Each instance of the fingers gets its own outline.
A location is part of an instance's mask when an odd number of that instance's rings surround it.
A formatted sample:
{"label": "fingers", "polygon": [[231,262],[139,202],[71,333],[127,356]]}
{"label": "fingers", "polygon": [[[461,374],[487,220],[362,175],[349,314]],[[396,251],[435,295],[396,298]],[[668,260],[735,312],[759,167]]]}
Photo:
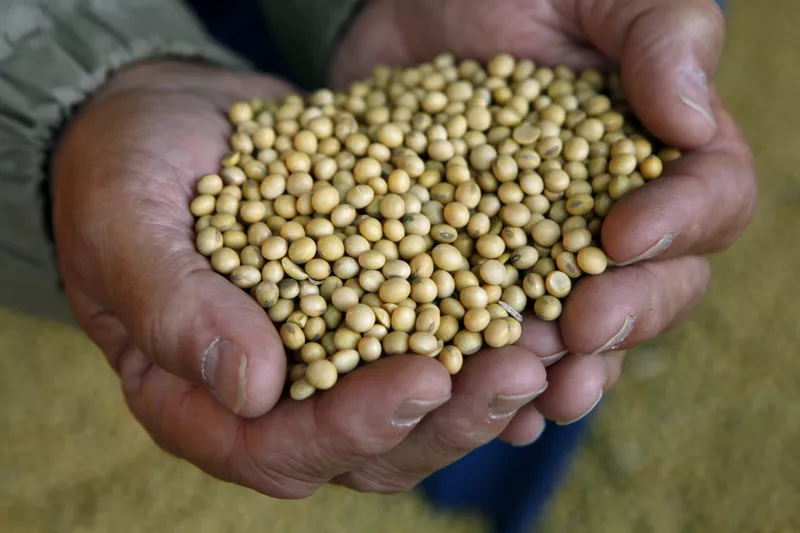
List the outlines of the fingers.
{"label": "fingers", "polygon": [[620,377],[625,351],[611,351],[587,357],[569,354],[548,368],[548,389],[534,401],[521,409],[500,436],[501,440],[516,446],[527,446],[537,441],[546,429],[545,417],[553,420],[563,426],[581,420],[599,404],[604,394],[614,386]]}
{"label": "fingers", "polygon": [[720,110],[720,134],[709,146],[700,151],[690,152],[677,161],[668,165],[662,178],[652,181],[624,196],[612,209],[604,222],[602,236],[603,246],[613,261],[623,265],[656,257],[665,258],[688,254],[708,254],[726,249],[741,235],[754,213],[758,196],[754,163],[745,141],[730,115]]}
{"label": "fingers", "polygon": [[517,414],[516,414],[508,425],[499,436],[500,439],[514,446],[527,446],[532,444],[539,439],[546,429],[546,422],[544,417],[537,409],[535,401],[523,407]]}
{"label": "fingers", "polygon": [[[71,129],[62,148],[56,169],[56,230],[61,253],[62,270],[71,280],[80,280],[81,290],[98,305],[91,316],[109,315],[120,321],[142,353],[162,368],[207,390],[232,412],[247,417],[259,416],[270,409],[282,393],[285,375],[285,359],[281,341],[264,311],[244,292],[211,270],[208,260],[196,253],[188,204],[198,177],[217,168],[225,148],[228,126],[219,110],[237,99],[274,94],[288,87],[270,78],[235,73],[181,63],[160,62],[144,64],[117,74]],[[108,117],[120,117],[113,137],[107,136]],[[102,340],[104,349],[117,352],[121,349]],[[88,316],[82,321],[93,330]],[[89,331],[97,339],[104,335]]]}
{"label": "fingers", "polygon": [[624,88],[636,112],[650,131],[667,143],[682,148],[696,148],[710,141],[716,130],[716,117],[711,105],[712,80],[722,48],[725,26],[723,15],[713,0],[680,0],[665,2],[658,0],[581,0],[538,2],[507,0],[501,2],[459,1],[426,2],[407,0],[385,0],[369,3],[356,20],[335,55],[332,82],[336,85],[368,73],[377,63],[411,64],[432,58],[435,54],[447,51],[459,56],[485,60],[498,53],[506,52],[547,64],[556,62],[579,68],[607,66],[607,58],[621,65]]}
{"label": "fingers", "polygon": [[587,357],[570,354],[548,370],[548,390],[535,401],[535,408],[545,418],[556,421],[560,425],[567,425],[581,420],[594,410],[601,401],[605,393],[613,387],[620,375],[624,352],[608,352]]}
{"label": "fingers", "polygon": [[513,0],[489,2],[478,0],[442,0],[435,2],[423,0],[382,0],[367,3],[349,30],[335,54],[329,82],[336,87],[368,74],[375,65],[380,63],[410,65],[429,60],[439,53],[453,53],[459,57],[487,61],[500,52],[549,64],[554,61],[576,68],[600,67],[607,64],[607,60],[592,46],[585,44],[585,36],[571,19],[559,15],[550,3]]}
{"label": "fingers", "polygon": [[227,110],[231,103],[238,100],[248,101],[254,98],[273,96],[294,91],[292,85],[280,79],[247,72],[241,72],[185,61],[160,60],[140,62],[121,70],[108,81],[101,92],[93,99],[93,103],[126,92],[146,90],[151,93],[166,92],[178,92],[203,96],[223,110]]}
{"label": "fingers", "polygon": [[[247,417],[261,416],[276,404],[284,386],[286,361],[280,338],[265,312],[249,295],[212,270],[207,260],[194,250],[190,222],[172,205],[156,205],[133,198],[124,206],[118,206],[116,216],[107,225],[107,236],[128,235],[124,246],[114,246],[112,241],[100,240],[91,249],[105,254],[97,265],[105,276],[102,285],[107,307],[111,308],[130,334],[136,346],[155,363],[165,370],[203,388],[234,413]],[[185,200],[175,189],[174,202],[179,205]]]}
{"label": "fingers", "polygon": [[387,493],[407,490],[429,475],[497,437],[506,427],[515,413],[539,395],[545,387],[545,370],[536,356],[515,346],[501,349],[484,351],[471,357],[455,381],[451,400],[429,416],[396,448],[366,463],[360,468],[337,479],[338,482],[362,491]]}
{"label": "fingers", "polygon": [[[63,271],[72,279],[81,279],[81,287],[103,308],[114,313],[142,352],[162,368],[209,391],[232,412],[248,417],[261,415],[273,406],[282,392],[285,376],[285,359],[280,340],[266,314],[251,297],[211,270],[208,260],[195,251],[189,201],[194,182],[204,169],[215,169],[224,147],[214,135],[223,140],[223,121],[215,114],[187,96],[147,96],[109,101],[92,108],[67,142],[74,143],[61,159],[57,175],[57,230],[59,246],[70,253],[62,256]],[[107,145],[106,116],[125,116],[115,131],[115,144]],[[209,137],[196,137],[205,127]],[[135,153],[119,147],[137,146]],[[161,128],[161,120],[170,127]],[[80,204],[81,209],[68,208]]]}
{"label": "fingers", "polygon": [[716,119],[711,104],[710,84],[719,60],[724,38],[725,22],[723,14],[713,0],[645,0],[634,2],[626,0],[575,0],[564,4],[575,9],[575,14],[587,36],[601,51],[621,65],[622,81],[628,97],[637,114],[650,131],[669,144],[683,148],[695,148],[711,140],[716,130]]}
{"label": "fingers", "polygon": [[263,309],[245,292],[237,288],[222,276],[212,271],[204,258],[192,250],[189,238],[180,228],[162,228],[159,236],[157,225],[141,224],[142,233],[131,235],[127,244],[130,248],[109,256],[104,269],[123,279],[106,285],[108,304],[130,335],[135,345],[152,361],[165,370],[203,388],[234,413],[247,417],[259,416],[268,411],[277,401],[284,386],[286,361],[280,338]]}
{"label": "fingers", "polygon": [[162,447],[185,458],[216,477],[238,483],[268,495],[280,498],[302,498],[310,495],[333,477],[358,466],[368,457],[388,451],[401,442],[421,419],[448,399],[450,392],[450,377],[438,362],[422,357],[396,357],[370,365],[342,379],[335,388],[302,402],[284,401],[264,417],[252,421],[238,418],[219,405],[204,391],[154,366],[148,366],[144,357],[139,354],[123,358],[122,377],[127,399],[134,413]]}
{"label": "fingers", "polygon": [[566,346],[562,340],[559,325],[555,322],[544,322],[536,316],[531,309],[525,313],[522,325],[522,334],[519,340],[516,344],[521,347],[537,356],[542,364],[546,367],[556,362],[564,356],[567,352]]}
{"label": "fingers", "polygon": [[708,262],[704,257],[689,256],[660,262],[648,262],[626,267],[612,269],[599,276],[586,278],[579,282],[565,304],[560,324],[563,339],[571,352],[579,354],[594,354],[614,349],[634,346],[654,337],[672,324],[675,320],[697,305],[707,289],[710,273]]}

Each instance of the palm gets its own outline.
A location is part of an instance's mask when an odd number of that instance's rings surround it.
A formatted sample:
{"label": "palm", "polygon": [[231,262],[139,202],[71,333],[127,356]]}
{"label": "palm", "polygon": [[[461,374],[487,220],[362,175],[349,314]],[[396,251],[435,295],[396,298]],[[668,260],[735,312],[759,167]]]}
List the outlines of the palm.
{"label": "palm", "polygon": [[[422,357],[399,357],[376,364],[345,379],[333,391],[305,402],[279,401],[285,378],[285,356],[274,327],[255,300],[212,271],[207,260],[195,251],[189,203],[198,177],[216,169],[230,133],[223,111],[234,98],[201,90],[120,92],[96,101],[70,130],[56,163],[55,216],[61,267],[71,304],[81,325],[100,346],[122,378],[124,394],[134,414],[159,444],[222,479],[231,479],[275,496],[295,497],[308,494],[318,486],[357,468],[366,458],[396,449],[410,431],[422,405],[409,410],[405,400],[436,403],[449,392],[451,380],[439,363]],[[489,393],[500,383],[512,395],[542,386],[544,372],[536,356],[530,353],[521,366],[528,371],[518,376],[519,363],[510,363],[520,349],[513,348],[477,359],[459,386],[477,396],[476,405],[490,403]],[[215,399],[206,385],[205,350],[214,343],[220,330],[236,340],[249,355],[241,416],[229,411]],[[258,88],[242,89],[237,98],[274,94],[284,87],[263,82]],[[417,443],[404,443],[403,450],[425,449],[437,426],[416,436]],[[415,470],[428,471],[425,455],[417,458]],[[346,483],[365,486],[358,474]],[[108,135],[108,122],[114,123],[113,135]],[[340,459],[319,460],[329,454]]]}
{"label": "palm", "polygon": [[[275,402],[282,389],[285,363],[274,326],[254,301],[211,270],[207,260],[194,251],[193,218],[188,208],[198,176],[215,171],[225,150],[229,129],[223,110],[230,98],[223,94],[206,95],[199,91],[124,92],[95,103],[69,133],[57,170],[55,217],[61,269],[70,300],[79,323],[108,356],[111,364],[121,375],[125,396],[135,415],[165,448],[191,458],[199,453],[192,444],[207,440],[209,432],[231,442],[235,438],[238,417],[225,411],[208,393],[179,376],[192,375],[200,361],[202,339],[192,340],[176,326],[156,324],[163,316],[179,319],[196,308],[207,312],[189,319],[210,333],[226,315],[240,314],[242,325],[257,324],[244,343],[273,347],[270,372],[253,372],[253,388],[261,388],[249,400],[248,409],[262,410]],[[165,431],[184,432],[181,438],[164,437]],[[114,127],[112,136],[108,134],[109,116]],[[275,82],[275,92],[286,87]],[[173,290],[164,291],[165,280]]]}
{"label": "palm", "polygon": [[[625,92],[645,126],[667,143],[695,150],[667,170],[666,177],[628,195],[611,210],[603,229],[603,246],[615,262],[632,264],[580,282],[565,305],[558,330],[532,337],[528,348],[541,354],[541,343],[560,344],[576,354],[597,354],[592,357],[570,355],[548,369],[549,390],[535,404],[548,417],[563,421],[591,407],[598,393],[612,386],[619,374],[621,354],[609,350],[630,348],[685,320],[703,295],[709,276],[706,254],[726,249],[740,234],[752,214],[756,196],[752,159],[744,138],[711,85],[706,98],[716,123],[679,98],[676,80],[688,69],[702,85],[705,70],[713,72],[722,43],[724,24],[719,10],[712,1],[663,2],[644,0],[621,2],[610,0],[500,0],[492,3],[479,0],[375,0],[367,5],[336,54],[330,81],[338,86],[366,75],[378,64],[414,65],[446,52],[458,57],[487,60],[499,53],[509,53],[549,66],[564,64],[573,68],[609,68],[620,65]],[[716,193],[701,194],[715,187],[725,191],[725,208],[714,201]],[[523,331],[541,327],[539,321],[528,316]]]}
{"label": "palm", "polygon": [[413,65],[430,59],[433,55],[446,51],[465,57],[486,61],[498,53],[505,52],[539,62],[562,64],[575,68],[599,67],[607,64],[607,60],[589,41],[574,19],[565,15],[565,3],[545,1],[511,0],[492,2],[447,0],[428,2],[416,0],[400,2],[386,0],[373,3],[358,21],[350,38],[344,42],[338,53],[338,60],[332,72],[332,83],[339,85],[351,79],[365,76],[376,63]]}
{"label": "palm", "polygon": [[[71,224],[58,224],[60,245],[69,252],[61,255],[62,269],[74,303],[83,311],[90,304],[98,308],[114,307],[114,303],[101,294],[103,287],[96,285],[111,284],[113,280],[94,280],[88,269],[106,258],[93,256],[102,248],[97,241],[121,235],[126,235],[125,242],[114,247],[115,259],[141,265],[151,262],[169,263],[177,278],[208,269],[207,261],[195,253],[193,246],[192,216],[187,207],[198,177],[215,169],[224,150],[228,127],[220,110],[204,97],[184,94],[135,94],[109,99],[96,105],[81,125],[85,130],[78,133],[95,141],[82,152],[95,162],[89,172],[65,172],[59,183],[56,217],[76,217]],[[140,286],[129,294],[114,295],[114,300],[127,300],[131,305],[114,309],[115,314],[136,308],[139,302],[157,299],[158,280],[153,279],[152,291],[142,291]],[[103,116],[125,117],[116,123],[113,136],[106,133],[107,124]],[[158,302],[179,307],[180,302]],[[73,205],[81,205],[80,211],[72,210]]]}

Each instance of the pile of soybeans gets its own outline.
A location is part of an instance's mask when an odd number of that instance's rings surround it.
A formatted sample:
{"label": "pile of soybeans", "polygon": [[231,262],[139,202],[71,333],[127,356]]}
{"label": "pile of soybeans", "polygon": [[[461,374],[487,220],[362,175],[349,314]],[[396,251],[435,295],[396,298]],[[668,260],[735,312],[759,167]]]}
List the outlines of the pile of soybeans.
{"label": "pile of soybeans", "polygon": [[236,102],[228,111],[234,130],[219,172],[201,177],[190,209],[196,219],[196,246],[216,271],[253,296],[276,325],[289,358],[290,396],[298,401],[334,386],[339,376],[389,355],[413,353],[438,359],[452,375],[460,372],[464,359],[486,346],[498,348],[518,341],[526,308],[545,322],[559,318],[563,302],[583,275],[601,275],[610,265],[600,243],[602,221],[619,198],[662,174],[663,165],[680,157],[679,151],[658,146],[638,127],[623,94],[618,76],[587,70],[577,73],[565,67],[538,67],[532,62],[501,54],[485,64],[443,55],[410,69],[377,67],[369,80],[353,83],[344,91],[319,90],[308,96],[288,95],[277,101]]}

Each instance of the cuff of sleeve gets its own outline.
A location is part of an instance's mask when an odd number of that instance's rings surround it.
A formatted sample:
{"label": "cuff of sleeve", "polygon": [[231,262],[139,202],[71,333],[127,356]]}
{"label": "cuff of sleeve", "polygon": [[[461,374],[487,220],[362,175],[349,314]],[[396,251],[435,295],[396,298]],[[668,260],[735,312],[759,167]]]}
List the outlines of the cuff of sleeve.
{"label": "cuff of sleeve", "polygon": [[296,0],[290,2],[286,0],[261,0],[267,19],[271,34],[287,63],[293,71],[296,83],[309,89],[317,88],[326,85],[329,66],[337,46],[352,22],[367,0]]}
{"label": "cuff of sleeve", "polygon": [[248,64],[211,40],[191,13],[177,0],[142,0],[135,2],[112,0],[97,2],[87,0],[57,3],[65,7],[44,8],[21,2],[3,9],[4,20],[0,20],[0,229],[0,275],[15,284],[15,291],[0,291],[0,303],[51,316],[56,308],[63,310],[65,299],[61,291],[50,226],[50,200],[47,162],[60,130],[78,106],[105,82],[111,72],[137,61],[165,57],[195,58],[236,69],[248,69]]}

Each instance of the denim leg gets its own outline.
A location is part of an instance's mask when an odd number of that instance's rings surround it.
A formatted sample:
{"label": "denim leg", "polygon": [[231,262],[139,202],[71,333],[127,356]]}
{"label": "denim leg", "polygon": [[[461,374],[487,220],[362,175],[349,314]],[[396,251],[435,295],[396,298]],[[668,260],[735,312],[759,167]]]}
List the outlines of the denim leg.
{"label": "denim leg", "polygon": [[569,426],[561,426],[548,422],[546,430],[536,443],[528,447],[518,448],[496,441],[474,451],[455,463],[434,474],[421,483],[420,488],[436,507],[451,511],[464,510],[481,511],[490,518],[495,533],[529,533],[539,520],[550,497],[561,481],[592,417],[591,416]]}
{"label": "denim leg", "polygon": [[286,78],[288,70],[270,37],[258,0],[186,0],[204,24],[207,30],[214,38],[249,60],[262,71]]}

